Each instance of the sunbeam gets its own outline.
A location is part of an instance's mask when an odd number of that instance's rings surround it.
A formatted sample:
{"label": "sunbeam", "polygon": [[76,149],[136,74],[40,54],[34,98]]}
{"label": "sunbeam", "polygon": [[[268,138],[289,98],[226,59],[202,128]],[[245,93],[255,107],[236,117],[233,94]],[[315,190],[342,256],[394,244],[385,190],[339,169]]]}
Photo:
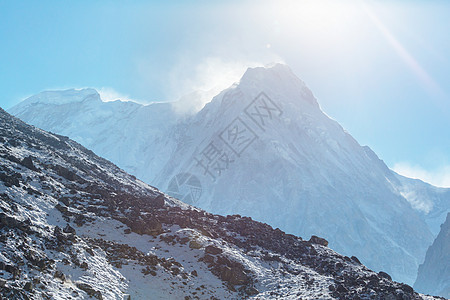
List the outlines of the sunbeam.
{"label": "sunbeam", "polygon": [[435,81],[428,73],[411,54],[400,42],[394,35],[383,23],[376,15],[373,11],[368,5],[362,2],[362,8],[369,18],[387,41],[393,48],[395,51],[417,77],[420,81],[427,89],[431,93],[434,95],[442,95],[443,91]]}

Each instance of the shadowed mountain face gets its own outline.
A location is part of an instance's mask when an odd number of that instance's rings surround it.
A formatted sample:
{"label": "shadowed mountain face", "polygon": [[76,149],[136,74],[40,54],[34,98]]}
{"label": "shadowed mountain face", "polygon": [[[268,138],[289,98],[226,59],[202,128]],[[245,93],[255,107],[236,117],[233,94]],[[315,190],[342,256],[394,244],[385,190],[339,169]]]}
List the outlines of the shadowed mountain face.
{"label": "shadowed mountain face", "polygon": [[445,222],[441,226],[441,230],[436,239],[429,248],[426,255],[424,263],[420,265],[417,279],[414,285],[414,287],[424,293],[443,296],[443,297],[450,298],[450,213],[449,213]]}
{"label": "shadowed mountain face", "polygon": [[253,298],[263,299],[284,298],[359,299],[369,297],[376,299],[432,299],[415,293],[410,286],[393,282],[388,274],[371,272],[354,257],[343,256],[327,248],[327,241],[316,236],[307,241],[246,217],[212,215],[166,196],[66,137],[54,135],[28,125],[0,110],[0,295],[8,299],[50,298],[54,299],[83,298],[106,299],[123,299],[130,295],[132,299],[179,299],[183,297],[194,299]]}
{"label": "shadowed mountain face", "polygon": [[247,215],[291,233],[307,237],[317,233],[329,240],[331,247],[347,255],[355,255],[371,268],[388,272],[397,280],[414,283],[418,267],[450,207],[450,190],[433,187],[420,181],[402,177],[387,168],[370,148],[361,146],[336,122],[323,113],[311,91],[285,65],[276,65],[270,68],[249,69],[239,83],[220,93],[197,114],[185,118],[175,115],[168,104],[153,104],[146,106],[123,102],[103,103],[93,90],[83,91],[97,96],[58,101],[54,98],[68,99],[61,91],[59,96],[40,94],[28,99],[10,110],[13,114],[36,126],[69,136],[115,162],[124,169],[187,203],[214,213]]}

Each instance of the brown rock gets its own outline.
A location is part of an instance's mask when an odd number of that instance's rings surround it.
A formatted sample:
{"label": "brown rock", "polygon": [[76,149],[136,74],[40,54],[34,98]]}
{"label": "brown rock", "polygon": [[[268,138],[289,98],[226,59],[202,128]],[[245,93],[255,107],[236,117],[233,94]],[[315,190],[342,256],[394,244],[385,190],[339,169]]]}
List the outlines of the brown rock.
{"label": "brown rock", "polygon": [[259,294],[259,292],[256,288],[252,287],[249,287],[245,289],[245,293],[250,296],[253,296]]}
{"label": "brown rock", "polygon": [[34,166],[33,161],[31,156],[28,156],[24,158],[21,162],[21,164],[31,170],[36,171],[37,171],[37,168]]}
{"label": "brown rock", "polygon": [[238,267],[235,267],[221,266],[220,271],[220,278],[224,281],[228,282],[233,285],[241,285],[249,283],[249,279],[242,268]]}
{"label": "brown rock", "polygon": [[155,218],[149,218],[144,221],[140,220],[132,223],[131,225],[130,223],[131,230],[134,232],[142,235],[143,234],[151,235],[155,236],[163,232],[162,229],[162,224]]}
{"label": "brown rock", "polygon": [[211,245],[210,245],[206,247],[205,250],[206,253],[214,255],[220,254],[224,251],[223,250],[215,246]]}
{"label": "brown rock", "polygon": [[25,291],[32,291],[33,287],[32,282],[28,281],[30,282],[26,282],[23,288]]}
{"label": "brown rock", "polygon": [[160,194],[155,198],[150,201],[150,205],[155,208],[163,208],[165,204],[165,198],[163,194]]}
{"label": "brown rock", "polygon": [[201,244],[195,240],[191,240],[189,244],[189,247],[192,249],[198,249],[202,248],[202,244]]}
{"label": "brown rock", "polygon": [[206,254],[202,259],[205,263],[210,264],[214,263],[215,260],[214,257],[208,254]]}
{"label": "brown rock", "polygon": [[328,245],[328,241],[326,239],[318,237],[314,235],[310,238],[309,242],[327,247]]}

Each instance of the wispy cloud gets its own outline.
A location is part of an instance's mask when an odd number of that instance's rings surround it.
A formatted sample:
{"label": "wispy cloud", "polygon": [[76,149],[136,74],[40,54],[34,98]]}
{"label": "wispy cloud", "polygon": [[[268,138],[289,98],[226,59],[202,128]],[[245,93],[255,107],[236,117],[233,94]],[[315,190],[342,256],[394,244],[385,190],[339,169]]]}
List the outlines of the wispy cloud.
{"label": "wispy cloud", "polygon": [[100,95],[102,101],[107,102],[118,100],[125,101],[130,101],[143,104],[147,104],[146,102],[134,99],[133,99],[128,95],[121,93],[114,89],[110,87],[103,87],[99,88],[96,88],[96,89]]}
{"label": "wispy cloud", "polygon": [[[238,82],[248,68],[251,67],[263,66],[264,63],[253,60],[240,59],[240,60],[223,59],[218,57],[206,57],[196,64],[186,61],[178,64],[171,72],[170,77],[171,87],[173,98],[178,99],[183,96],[190,95],[191,101],[186,101],[189,97],[185,97],[184,101],[174,102],[174,108],[177,113],[194,113],[198,111],[217,94],[223,90],[229,87],[234,83]],[[273,56],[270,62],[282,62],[281,58]],[[197,98],[191,97],[197,93]]]}
{"label": "wispy cloud", "polygon": [[180,113],[186,113],[199,111],[206,103],[210,101],[212,96],[216,95],[221,91],[229,87],[240,79],[248,67],[262,66],[262,63],[251,61],[224,60],[217,57],[207,57],[194,66],[189,62],[182,62],[172,69],[170,77],[171,86],[173,97],[178,98],[196,92],[201,92],[197,95],[208,95],[207,97],[203,96],[196,99],[192,98],[192,101],[181,101],[174,103],[175,110]]}
{"label": "wispy cloud", "polygon": [[399,162],[394,165],[393,168],[394,171],[404,176],[412,178],[419,179],[423,181],[439,187],[445,187],[450,188],[450,165],[444,165],[436,169],[431,170],[427,170],[417,165],[413,165],[409,163],[405,162]]}

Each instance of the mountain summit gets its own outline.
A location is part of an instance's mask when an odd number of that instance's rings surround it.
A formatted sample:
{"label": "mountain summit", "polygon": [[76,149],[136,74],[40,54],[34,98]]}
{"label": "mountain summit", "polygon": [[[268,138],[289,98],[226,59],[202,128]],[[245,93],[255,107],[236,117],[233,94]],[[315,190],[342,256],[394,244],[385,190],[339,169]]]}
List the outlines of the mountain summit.
{"label": "mountain summit", "polygon": [[286,65],[277,64],[269,68],[250,68],[238,83],[220,93],[198,113],[188,118],[181,119],[164,103],[145,106],[122,102],[89,104],[84,102],[64,105],[64,119],[60,115],[61,105],[41,103],[32,107],[20,104],[10,110],[16,116],[41,128],[69,136],[116,163],[124,169],[187,203],[215,213],[247,215],[291,233],[303,236],[320,235],[329,240],[331,247],[345,254],[358,256],[363,263],[376,270],[389,272],[394,279],[409,283],[414,282],[419,264],[424,260],[426,250],[436,236],[450,206],[450,190],[436,188],[417,180],[405,178],[390,170],[369,147],[362,147],[336,122],[323,113],[311,91]]}

